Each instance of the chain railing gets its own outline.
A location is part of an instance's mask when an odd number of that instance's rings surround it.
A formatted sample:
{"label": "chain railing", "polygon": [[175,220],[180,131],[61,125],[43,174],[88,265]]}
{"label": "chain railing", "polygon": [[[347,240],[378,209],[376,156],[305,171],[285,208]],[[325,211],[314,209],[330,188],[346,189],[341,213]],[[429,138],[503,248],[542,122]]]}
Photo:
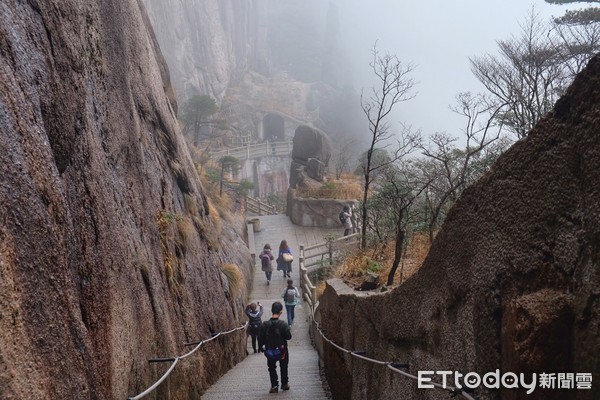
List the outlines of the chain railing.
{"label": "chain railing", "polygon": [[[351,356],[377,365],[384,366],[397,373],[405,377],[419,381],[418,377],[403,370],[408,370],[411,366],[407,363],[403,363],[392,361],[382,361],[364,356],[364,352],[349,350],[340,346],[334,342],[325,335],[325,330],[321,328],[320,324],[316,322],[313,315],[311,319],[322,339],[333,347]],[[428,384],[447,391],[453,396],[460,395],[464,398],[470,400],[474,400],[476,399],[463,389],[448,385],[444,385],[436,382],[428,381]]]}
{"label": "chain railing", "polygon": [[[354,357],[377,365],[384,366],[396,373],[414,380],[418,380],[418,377],[405,371],[409,369],[409,364],[392,361],[383,361],[370,358],[365,356],[363,352],[345,349],[334,342],[325,335],[325,330],[321,328],[321,324],[316,321],[315,315],[318,304],[318,300],[315,286],[308,277],[309,267],[306,260],[311,259],[322,258],[309,264],[310,266],[317,265],[323,265],[326,256],[330,266],[333,261],[336,245],[342,243],[353,244],[357,244],[360,237],[358,233],[341,238],[310,246],[300,245],[299,256],[299,261],[300,279],[303,298],[309,305],[309,322],[314,325],[322,341],[328,343],[333,347]],[[447,391],[453,395],[459,395],[468,400],[476,400],[471,395],[461,388],[445,385],[435,382],[427,381],[433,386]],[[311,251],[310,255],[305,254]]]}
{"label": "chain railing", "polygon": [[215,333],[208,339],[188,343],[184,343],[184,346],[196,346],[190,351],[180,356],[161,358],[156,358],[148,360],[150,363],[169,362],[173,363],[163,375],[153,384],[145,390],[137,395],[128,398],[128,400],[137,400],[142,398],[154,391],[171,373],[175,368],[178,362],[192,355],[204,344],[216,339],[217,337],[235,332],[246,328],[248,324],[248,321],[241,326],[228,331]]}

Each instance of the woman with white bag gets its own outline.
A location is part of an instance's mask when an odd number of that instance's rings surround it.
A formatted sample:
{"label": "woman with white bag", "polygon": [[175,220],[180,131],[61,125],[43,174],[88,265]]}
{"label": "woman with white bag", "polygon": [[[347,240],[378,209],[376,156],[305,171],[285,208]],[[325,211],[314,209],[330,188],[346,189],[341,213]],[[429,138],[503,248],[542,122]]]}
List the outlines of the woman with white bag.
{"label": "woman with white bag", "polygon": [[291,274],[292,268],[293,256],[290,248],[288,245],[286,240],[282,240],[279,249],[279,254],[277,260],[277,269],[283,271],[283,278],[291,277],[290,272]]}

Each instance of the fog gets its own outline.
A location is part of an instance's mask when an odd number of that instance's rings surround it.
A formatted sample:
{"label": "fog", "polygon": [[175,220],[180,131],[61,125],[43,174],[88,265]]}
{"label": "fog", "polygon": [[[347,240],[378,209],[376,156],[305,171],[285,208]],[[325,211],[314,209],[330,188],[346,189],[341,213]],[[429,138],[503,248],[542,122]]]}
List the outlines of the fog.
{"label": "fog", "polygon": [[415,86],[416,98],[397,105],[391,122],[397,126],[402,122],[422,131],[425,136],[438,131],[446,131],[458,136],[464,121],[449,109],[457,93],[467,91],[475,93],[484,91],[483,87],[470,71],[469,57],[478,56],[487,53],[497,53],[496,41],[510,38],[512,34],[518,34],[520,25],[533,8],[544,18],[562,15],[566,9],[578,8],[572,5],[570,7],[551,5],[541,0],[529,2],[525,0],[462,0],[458,3],[445,0],[422,1],[372,0],[367,2],[358,0],[338,1],[341,37],[353,72],[350,79],[356,89],[372,86],[374,77],[369,67],[371,56],[370,50],[376,41],[379,51],[395,54],[404,62],[412,62],[416,67],[411,76],[419,83]]}

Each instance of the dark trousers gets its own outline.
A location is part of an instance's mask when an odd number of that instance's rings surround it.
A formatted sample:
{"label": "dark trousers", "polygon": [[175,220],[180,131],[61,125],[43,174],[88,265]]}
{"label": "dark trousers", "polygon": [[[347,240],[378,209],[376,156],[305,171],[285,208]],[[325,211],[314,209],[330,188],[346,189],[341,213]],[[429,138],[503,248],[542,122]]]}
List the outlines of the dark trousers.
{"label": "dark trousers", "polygon": [[270,281],[271,280],[272,272],[273,271],[265,271],[265,273],[266,279]]}
{"label": "dark trousers", "polygon": [[278,270],[282,270],[283,272],[283,276],[286,277],[286,275],[287,275],[292,272],[292,262],[284,262],[282,261],[278,263]]}
{"label": "dark trousers", "polygon": [[[278,387],[277,362],[278,362],[267,358],[267,364],[271,383],[271,387]],[[288,372],[289,354],[286,348],[285,353],[285,359],[279,361],[280,371],[281,369],[281,384],[284,385],[288,383]]]}
{"label": "dark trousers", "polygon": [[257,352],[257,341],[260,328],[260,325],[256,327],[252,327],[251,324],[248,328],[247,333],[251,337],[252,347],[255,353]]}
{"label": "dark trousers", "polygon": [[251,337],[252,347],[255,353],[257,352],[257,335],[250,334]]}

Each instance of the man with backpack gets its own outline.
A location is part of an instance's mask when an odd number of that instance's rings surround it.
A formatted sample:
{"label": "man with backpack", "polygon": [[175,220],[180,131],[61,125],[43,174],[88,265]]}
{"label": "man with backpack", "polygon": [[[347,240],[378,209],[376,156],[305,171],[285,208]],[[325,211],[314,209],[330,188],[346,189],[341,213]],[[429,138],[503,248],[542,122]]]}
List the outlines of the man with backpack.
{"label": "man with backpack", "polygon": [[272,314],[272,318],[268,321],[263,322],[260,331],[258,339],[259,347],[259,352],[263,352],[267,358],[267,364],[270,377],[271,385],[269,393],[277,393],[279,389],[277,370],[277,363],[278,361],[281,373],[281,390],[287,390],[291,389],[288,382],[288,370],[289,356],[287,342],[292,336],[288,324],[284,321],[279,319],[282,313],[283,305],[277,301],[272,304],[271,310]]}
{"label": "man with backpack", "polygon": [[295,306],[299,303],[300,295],[297,289],[293,285],[293,280],[288,278],[287,282],[287,286],[282,294],[282,298],[284,299],[284,303],[286,308],[288,324],[291,328],[292,324],[293,326]]}

